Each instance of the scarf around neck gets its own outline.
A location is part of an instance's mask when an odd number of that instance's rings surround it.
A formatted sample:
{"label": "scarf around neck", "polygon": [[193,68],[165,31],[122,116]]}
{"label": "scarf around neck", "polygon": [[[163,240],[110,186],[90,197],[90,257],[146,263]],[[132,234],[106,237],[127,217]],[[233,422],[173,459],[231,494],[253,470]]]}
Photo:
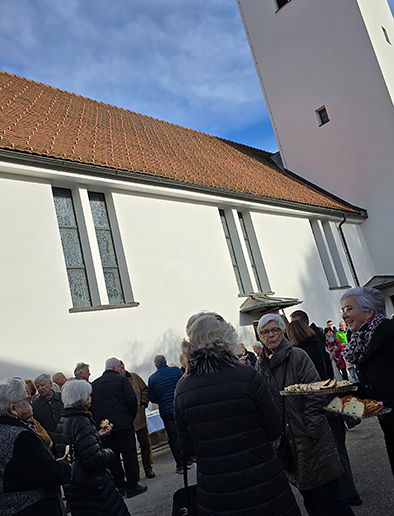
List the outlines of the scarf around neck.
{"label": "scarf around neck", "polygon": [[363,361],[366,355],[375,330],[381,322],[389,318],[385,315],[381,314],[376,316],[362,324],[358,332],[353,333],[350,341],[347,345],[342,354],[349,363],[357,364]]}

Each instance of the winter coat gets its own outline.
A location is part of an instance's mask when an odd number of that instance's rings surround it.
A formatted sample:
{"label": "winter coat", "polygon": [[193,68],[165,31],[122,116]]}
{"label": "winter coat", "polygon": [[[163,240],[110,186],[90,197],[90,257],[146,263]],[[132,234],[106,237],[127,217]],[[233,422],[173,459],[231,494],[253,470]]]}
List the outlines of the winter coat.
{"label": "winter coat", "polygon": [[383,320],[377,327],[374,332],[365,357],[363,361],[357,365],[357,371],[360,381],[360,385],[356,395],[361,398],[370,398],[382,401],[384,406],[394,408],[394,383],[393,379],[394,373],[394,320]]}
{"label": "winter coat", "polygon": [[90,413],[83,409],[73,408],[66,408],[63,412],[57,428],[60,442],[62,446],[69,444],[72,462],[72,476],[69,483],[64,486],[65,495],[73,516],[102,516],[106,515],[121,516],[129,514],[121,496],[115,486],[107,469],[113,457],[113,451],[103,447],[102,442]]}
{"label": "winter coat", "polygon": [[68,481],[70,477],[71,469],[68,463],[63,460],[56,461],[53,455],[41,439],[28,424],[16,418],[8,416],[0,416],[0,515],[5,516],[18,515],[23,511],[23,516],[61,516],[61,510],[59,492],[60,485]]}
{"label": "winter coat", "polygon": [[44,428],[50,437],[54,444],[57,442],[56,429],[58,423],[63,409],[63,405],[60,393],[56,393],[52,391],[54,395],[50,399],[42,397],[38,397],[32,404],[33,412],[33,416]]}
{"label": "winter coat", "polygon": [[136,395],[137,399],[137,412],[136,416],[134,420],[134,428],[136,432],[142,429],[147,427],[147,421],[146,419],[145,408],[149,405],[148,388],[144,381],[139,375],[133,372],[129,373],[127,370],[125,376],[129,381]]}
{"label": "winter coat", "polygon": [[[311,383],[320,379],[316,369],[308,355],[301,349],[293,346],[284,338],[278,346],[270,360],[263,351],[258,362],[258,368],[266,379],[282,416],[283,402],[285,409],[285,431],[295,458],[295,467],[286,472],[290,481],[301,490],[311,490],[323,485],[339,477],[343,470],[341,465],[332,434],[322,409],[327,403],[326,395],[304,395],[282,396],[278,393],[285,386],[300,383]],[[284,376],[287,362],[286,379]]]}
{"label": "winter coat", "polygon": [[148,380],[148,395],[151,402],[159,405],[159,412],[162,417],[173,413],[174,407],[174,393],[178,380],[183,376],[183,372],[177,367],[170,367],[166,364],[161,364],[157,367],[157,371],[150,376]]}
{"label": "winter coat", "polygon": [[113,425],[113,431],[128,429],[133,427],[133,422],[135,418],[137,410],[137,399],[135,393],[126,377],[113,370],[106,370],[101,377],[92,382],[91,407],[91,412],[98,427],[102,420],[108,419]]}
{"label": "winter coat", "polygon": [[281,467],[270,442],[276,440],[281,434],[280,420],[273,398],[260,373],[248,365],[239,364],[235,367],[227,367],[211,373],[187,375],[178,382],[175,394],[175,419],[180,446],[186,456],[196,455],[197,464],[197,497],[199,508],[199,515],[214,516],[291,516],[300,514],[286,477]]}

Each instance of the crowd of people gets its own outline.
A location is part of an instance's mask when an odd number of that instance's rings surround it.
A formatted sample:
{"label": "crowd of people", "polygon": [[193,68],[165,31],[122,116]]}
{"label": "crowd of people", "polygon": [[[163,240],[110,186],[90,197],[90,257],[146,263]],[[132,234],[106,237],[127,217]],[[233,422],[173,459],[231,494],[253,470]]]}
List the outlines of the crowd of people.
{"label": "crowd of people", "polygon": [[[288,322],[283,315],[269,313],[261,316],[256,328],[257,339],[250,351],[241,343],[233,326],[216,312],[200,312],[189,318],[179,360],[181,367],[172,367],[163,355],[154,356],[155,371],[146,383],[135,373],[127,371],[123,362],[114,356],[106,360],[104,373],[90,384],[90,364],[79,362],[68,380],[62,371],[51,375],[43,373],[32,381],[14,377],[0,381],[0,509],[3,516],[61,516],[66,508],[74,516],[125,515],[130,514],[124,500],[145,493],[148,486],[141,486],[136,436],[140,445],[142,466],[147,479],[155,478],[145,410],[149,401],[158,405],[178,475],[197,463],[197,514],[211,516],[296,516],[301,514],[290,485],[299,489],[309,516],[354,515],[351,505],[360,505],[362,501],[355,485],[346,446],[346,432],[360,420],[323,411],[328,395],[318,393],[311,396],[283,396],[279,393],[288,385],[337,378],[349,378],[358,384],[357,397],[376,399],[381,406],[394,409],[394,393],[391,378],[394,362],[394,321],[387,319],[384,296],[375,289],[357,287],[342,295],[342,317],[337,330],[330,319],[324,327],[317,327],[303,310],[293,311]],[[389,413],[379,417],[391,466],[394,474],[394,415]]]}

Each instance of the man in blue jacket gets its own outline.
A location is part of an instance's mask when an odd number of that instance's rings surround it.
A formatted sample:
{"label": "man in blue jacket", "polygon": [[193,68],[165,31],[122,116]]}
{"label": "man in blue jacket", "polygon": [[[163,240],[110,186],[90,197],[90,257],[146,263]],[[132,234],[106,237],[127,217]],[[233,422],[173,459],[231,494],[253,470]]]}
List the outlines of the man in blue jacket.
{"label": "man in blue jacket", "polygon": [[168,367],[166,359],[163,355],[158,355],[154,357],[154,361],[157,371],[150,376],[148,382],[148,395],[151,402],[159,405],[159,411],[168,435],[170,448],[176,463],[176,473],[183,473],[183,462],[182,453],[179,447],[175,426],[173,413],[174,407],[174,393],[178,380],[183,376],[183,372],[177,367]]}

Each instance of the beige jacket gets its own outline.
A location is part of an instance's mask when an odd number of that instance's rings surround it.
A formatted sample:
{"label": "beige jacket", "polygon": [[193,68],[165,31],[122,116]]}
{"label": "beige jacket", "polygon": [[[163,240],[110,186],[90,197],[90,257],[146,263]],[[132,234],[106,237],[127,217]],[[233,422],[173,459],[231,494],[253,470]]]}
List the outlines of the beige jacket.
{"label": "beige jacket", "polygon": [[138,403],[137,413],[134,422],[134,426],[135,432],[143,428],[147,427],[146,415],[145,414],[145,409],[148,405],[149,401],[148,396],[148,388],[146,384],[142,378],[138,374],[126,372],[126,376],[130,382],[131,385],[136,395]]}

